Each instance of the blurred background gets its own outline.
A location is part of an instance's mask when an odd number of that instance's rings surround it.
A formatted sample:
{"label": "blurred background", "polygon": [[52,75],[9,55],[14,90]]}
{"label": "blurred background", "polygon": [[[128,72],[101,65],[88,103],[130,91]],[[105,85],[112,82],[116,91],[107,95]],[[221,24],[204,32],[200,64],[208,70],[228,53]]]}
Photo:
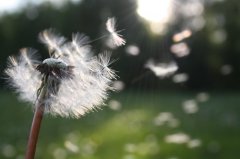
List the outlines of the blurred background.
{"label": "blurred background", "polygon": [[[238,0],[86,0],[9,0],[0,2],[0,70],[1,74],[0,85],[0,158],[23,159],[29,131],[33,114],[29,104],[19,101],[16,94],[9,88],[4,71],[7,65],[7,58],[11,55],[17,55],[19,50],[24,47],[36,48],[43,59],[48,57],[48,50],[38,41],[38,33],[45,29],[54,28],[70,40],[73,33],[79,32],[86,34],[94,41],[91,43],[94,54],[108,50],[112,52],[113,59],[118,59],[111,66],[117,73],[119,77],[113,84],[117,91],[113,92],[103,109],[96,112],[90,113],[78,120],[57,118],[45,116],[42,126],[37,150],[36,159],[114,159],[233,159],[239,157],[240,137],[240,48],[240,4]],[[104,37],[106,34],[105,23],[108,17],[117,17],[117,28],[126,40],[126,45],[118,48],[109,45]]]}

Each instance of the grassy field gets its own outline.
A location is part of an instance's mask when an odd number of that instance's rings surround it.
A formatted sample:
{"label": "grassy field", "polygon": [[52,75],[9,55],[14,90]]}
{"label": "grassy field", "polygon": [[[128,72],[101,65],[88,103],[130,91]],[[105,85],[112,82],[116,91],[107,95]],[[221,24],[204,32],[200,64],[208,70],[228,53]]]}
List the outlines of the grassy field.
{"label": "grassy field", "polygon": [[[209,99],[203,103],[196,100],[196,93],[182,92],[126,92],[113,95],[111,99],[121,102],[121,107],[114,101],[111,108],[107,106],[97,112],[91,113],[80,119],[68,119],[56,118],[46,115],[43,121],[37,150],[36,159],[234,159],[239,158],[240,154],[240,93],[209,93]],[[1,108],[0,115],[0,159],[23,159],[29,130],[33,114],[29,106],[25,103],[21,103],[16,99],[16,95],[5,92],[0,92],[0,104]],[[182,106],[183,101],[192,99],[188,104],[197,105],[198,109],[192,110],[192,114],[186,113]]]}

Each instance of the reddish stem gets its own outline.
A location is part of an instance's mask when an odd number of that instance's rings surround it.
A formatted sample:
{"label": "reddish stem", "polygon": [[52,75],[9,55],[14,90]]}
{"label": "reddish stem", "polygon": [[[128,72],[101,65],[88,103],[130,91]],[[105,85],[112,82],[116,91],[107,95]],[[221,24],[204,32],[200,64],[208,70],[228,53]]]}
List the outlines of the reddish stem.
{"label": "reddish stem", "polygon": [[36,149],[37,142],[39,134],[41,123],[43,117],[44,111],[44,106],[40,104],[40,105],[37,106],[35,111],[33,119],[31,128],[29,137],[28,141],[27,152],[26,150],[26,155],[25,159],[34,159],[34,157]]}

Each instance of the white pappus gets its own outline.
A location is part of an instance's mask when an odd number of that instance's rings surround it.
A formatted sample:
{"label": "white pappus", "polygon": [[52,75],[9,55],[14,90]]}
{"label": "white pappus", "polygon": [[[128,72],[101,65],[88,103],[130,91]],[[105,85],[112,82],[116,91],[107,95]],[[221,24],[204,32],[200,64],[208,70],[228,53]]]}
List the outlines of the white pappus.
{"label": "white pappus", "polygon": [[21,49],[21,54],[17,57],[10,57],[8,67],[5,71],[9,78],[9,81],[19,94],[21,99],[31,103],[34,105],[39,96],[38,92],[41,88],[43,81],[47,82],[47,90],[48,94],[46,99],[44,100],[45,112],[57,116],[78,118],[88,112],[98,108],[103,104],[108,95],[108,91],[112,90],[111,83],[117,77],[113,70],[109,68],[110,60],[110,54],[106,53],[96,56],[92,56],[92,51],[89,45],[89,42],[87,37],[77,33],[73,35],[72,41],[67,42],[65,38],[55,33],[52,29],[42,31],[39,35],[41,42],[45,44],[49,50],[50,58],[46,59],[42,62],[35,58],[36,52],[32,49]]}
{"label": "white pappus", "polygon": [[108,41],[112,42],[113,45],[118,47],[126,44],[125,38],[124,40],[122,37],[123,36],[117,33],[120,31],[116,31],[116,21],[114,17],[110,18],[109,17],[106,23],[106,28],[110,34],[110,39]]}

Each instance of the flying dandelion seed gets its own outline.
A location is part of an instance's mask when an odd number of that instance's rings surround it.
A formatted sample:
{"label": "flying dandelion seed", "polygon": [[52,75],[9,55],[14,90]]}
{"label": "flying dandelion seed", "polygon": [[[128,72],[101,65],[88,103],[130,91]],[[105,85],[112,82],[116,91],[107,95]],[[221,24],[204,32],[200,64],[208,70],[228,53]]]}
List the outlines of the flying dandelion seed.
{"label": "flying dandelion seed", "polygon": [[189,76],[185,73],[182,73],[174,75],[172,79],[174,83],[182,83],[186,82],[189,78]]}
{"label": "flying dandelion seed", "polygon": [[122,106],[120,102],[116,100],[110,100],[108,104],[109,108],[116,111],[120,110]]}
{"label": "flying dandelion seed", "polygon": [[165,138],[165,142],[169,143],[182,144],[186,143],[190,141],[190,138],[187,134],[183,133],[177,133],[175,134],[167,135]]}
{"label": "flying dandelion seed", "polygon": [[224,75],[230,75],[232,73],[233,69],[234,68],[230,65],[226,64],[227,65],[223,65],[220,70],[221,74]]}
{"label": "flying dandelion seed", "polygon": [[135,45],[128,45],[126,48],[126,53],[130,55],[135,56],[139,55],[140,51],[139,47]]}
{"label": "flying dandelion seed", "polygon": [[145,68],[147,68],[151,70],[157,77],[163,78],[167,76],[169,76],[175,73],[178,69],[178,67],[176,63],[175,62],[165,63],[154,63],[154,61],[152,60],[147,60],[149,61],[145,64]]}
{"label": "flying dandelion seed", "polygon": [[137,145],[136,145],[132,143],[128,143],[124,146],[124,150],[129,153],[133,153],[136,152],[137,148]]}
{"label": "flying dandelion seed", "polygon": [[68,150],[73,153],[78,153],[79,151],[79,150],[78,146],[70,141],[66,141],[65,140],[64,145],[66,148]]}
{"label": "flying dandelion seed", "polygon": [[55,159],[66,159],[67,158],[67,154],[66,150],[61,148],[58,148],[53,151],[53,155]]}
{"label": "flying dandelion seed", "polygon": [[200,147],[202,143],[201,140],[197,139],[194,139],[190,140],[187,144],[188,147],[194,149],[192,148]]}
{"label": "flying dandelion seed", "polygon": [[202,93],[198,93],[196,97],[196,100],[199,102],[207,102],[209,100],[210,96],[209,94],[205,92],[200,92]]}
{"label": "flying dandelion seed", "polygon": [[198,112],[199,109],[196,101],[194,100],[187,100],[183,102],[182,107],[185,113],[189,114],[193,114]]}
{"label": "flying dandelion seed", "polygon": [[168,112],[163,112],[159,113],[159,115],[155,117],[153,121],[156,126],[161,126],[166,124],[169,127],[173,128],[178,127],[180,123],[179,120],[174,117],[172,113]]}
{"label": "flying dandelion seed", "polygon": [[135,155],[131,154],[126,154],[128,155],[123,156],[123,159],[136,159]]}
{"label": "flying dandelion seed", "polygon": [[110,35],[110,39],[109,39],[106,41],[111,44],[107,44],[111,46],[112,45],[118,47],[126,44],[125,38],[124,40],[122,37],[123,36],[117,33],[120,31],[116,31],[116,21],[114,17],[110,18],[109,18],[106,23],[106,29],[109,31]]}
{"label": "flying dandelion seed", "polygon": [[114,81],[112,84],[113,89],[116,91],[120,91],[124,90],[125,86],[125,83],[122,81],[116,80],[118,81]]}
{"label": "flying dandelion seed", "polygon": [[214,31],[210,36],[210,40],[215,44],[222,44],[226,41],[227,37],[227,34],[225,30],[221,29]]}
{"label": "flying dandelion seed", "polygon": [[192,31],[188,29],[183,30],[182,32],[178,33],[175,34],[172,39],[173,39],[174,42],[179,42],[183,40],[192,36]]}
{"label": "flying dandelion seed", "polygon": [[190,49],[188,45],[186,43],[182,42],[181,43],[175,44],[172,45],[170,49],[172,53],[178,57],[183,57],[189,55],[190,51]]}
{"label": "flying dandelion seed", "polygon": [[14,146],[9,144],[4,144],[6,145],[2,145],[2,155],[7,158],[11,158],[15,156],[16,154],[16,150]]}

